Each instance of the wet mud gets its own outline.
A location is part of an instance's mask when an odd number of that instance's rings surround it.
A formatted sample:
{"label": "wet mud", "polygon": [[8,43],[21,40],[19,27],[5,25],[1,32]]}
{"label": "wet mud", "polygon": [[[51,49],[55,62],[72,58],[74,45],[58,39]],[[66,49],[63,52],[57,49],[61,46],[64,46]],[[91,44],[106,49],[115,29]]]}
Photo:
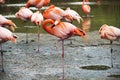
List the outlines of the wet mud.
{"label": "wet mud", "polygon": [[[38,43],[37,42],[37,34],[33,34],[29,33],[28,36],[28,44],[26,44],[25,34],[21,33],[16,33],[16,35],[18,35],[17,43],[8,42],[3,44],[3,49],[7,51],[8,52],[4,52],[4,68],[5,72],[0,72],[0,80],[61,80],[63,75],[62,68],[62,56],[61,58],[62,49],[61,42],[57,42],[57,48],[56,50],[56,45],[55,43],[57,39],[57,38],[48,34],[40,34],[40,52],[38,53],[36,52]],[[119,80],[120,78],[120,42],[113,42],[113,45],[110,45],[108,40],[102,40],[98,35],[98,31],[93,31],[95,32],[89,32],[87,38],[87,44],[84,43],[81,37],[76,36],[71,38],[67,40],[65,40],[65,46],[64,44],[65,52],[65,60],[64,65],[65,75],[65,80]],[[113,49],[112,54],[113,67],[111,67],[111,49]],[[91,68],[89,69],[81,68],[83,67]],[[70,40],[72,40],[72,44],[70,44]],[[1,57],[0,60],[1,62]]]}

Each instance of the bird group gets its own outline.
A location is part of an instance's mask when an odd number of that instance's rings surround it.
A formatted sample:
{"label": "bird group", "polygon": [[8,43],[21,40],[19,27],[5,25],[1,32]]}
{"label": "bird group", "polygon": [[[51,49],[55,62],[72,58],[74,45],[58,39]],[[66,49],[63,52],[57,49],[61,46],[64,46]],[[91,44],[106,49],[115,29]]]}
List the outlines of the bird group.
{"label": "bird group", "polygon": [[[64,40],[69,38],[73,36],[81,36],[84,40],[84,42],[86,42],[85,38],[86,34],[86,32],[81,29],[77,27],[73,24],[71,23],[75,20],[78,21],[79,25],[81,20],[83,22],[84,21],[80,15],[74,10],[70,9],[69,7],[64,10],[59,7],[58,7],[54,5],[50,5],[42,14],[40,10],[43,6],[48,6],[46,5],[50,4],[50,0],[28,0],[25,6],[20,8],[18,12],[16,12],[15,16],[23,21],[27,22],[29,20],[37,26],[38,30],[38,49],[37,51],[39,52],[40,41],[39,43],[40,32],[39,29],[41,25],[43,29],[50,34],[55,36],[60,39],[58,40],[61,41],[62,41],[62,60],[63,74],[64,74]],[[0,44],[5,42],[7,41],[11,41],[16,42],[16,40],[17,36],[7,29],[4,27],[9,26],[10,26],[11,30],[14,31],[14,29],[16,26],[12,21],[5,18],[4,16],[0,15]],[[112,41],[116,40],[120,38],[120,29],[117,28],[112,26],[107,26],[109,25],[105,24],[103,25],[102,25],[99,31],[100,37],[103,39],[107,39],[111,41]],[[91,9],[89,5],[85,4],[85,3],[90,1],[88,0],[83,0],[82,9],[82,10],[85,14],[90,15],[90,11]],[[33,13],[29,8],[30,6],[34,6],[35,7],[39,9],[37,11]],[[5,2],[0,2],[0,3],[4,3]],[[63,75],[63,79],[64,79],[64,75]],[[1,1],[3,0],[0,0]],[[27,42],[28,44],[28,41]]]}

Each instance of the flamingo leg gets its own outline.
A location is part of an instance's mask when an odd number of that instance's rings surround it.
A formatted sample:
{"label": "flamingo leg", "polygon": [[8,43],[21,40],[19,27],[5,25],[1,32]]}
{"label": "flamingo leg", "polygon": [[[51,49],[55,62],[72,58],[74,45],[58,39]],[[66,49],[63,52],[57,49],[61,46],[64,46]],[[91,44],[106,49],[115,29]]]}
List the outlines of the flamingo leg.
{"label": "flamingo leg", "polygon": [[25,28],[26,36],[26,44],[28,44],[28,25],[27,27],[28,23],[27,21],[24,21],[26,26]]}
{"label": "flamingo leg", "polygon": [[62,80],[64,80],[64,40],[62,40],[62,65],[63,73]]}
{"label": "flamingo leg", "polygon": [[2,45],[0,45],[1,49],[0,53],[1,51],[1,57],[2,61],[1,59],[2,67],[1,65],[2,69],[2,72],[4,72],[3,61],[3,54]]}
{"label": "flamingo leg", "polygon": [[28,44],[28,27],[26,27],[26,44]]}
{"label": "flamingo leg", "polygon": [[37,26],[38,30],[38,47],[37,51],[39,54],[40,50],[39,47],[40,49],[40,26],[39,25]]}
{"label": "flamingo leg", "polygon": [[113,69],[113,58],[112,54],[113,52],[112,45],[113,41],[110,41],[111,48],[110,53],[111,51],[111,66]]}
{"label": "flamingo leg", "polygon": [[56,51],[58,51],[58,42],[62,41],[59,39],[58,41],[57,39],[55,43]]}

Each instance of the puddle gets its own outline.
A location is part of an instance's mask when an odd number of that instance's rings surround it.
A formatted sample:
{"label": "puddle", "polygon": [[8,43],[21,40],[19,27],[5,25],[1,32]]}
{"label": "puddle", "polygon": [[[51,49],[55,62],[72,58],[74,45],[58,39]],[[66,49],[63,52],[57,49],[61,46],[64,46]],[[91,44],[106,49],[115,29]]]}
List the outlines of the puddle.
{"label": "puddle", "polygon": [[111,74],[113,75],[109,75],[108,77],[119,78],[120,78],[120,73],[119,75],[117,74]]}
{"label": "puddle", "polygon": [[80,67],[80,68],[88,70],[107,70],[111,68],[109,66],[101,65],[91,65],[89,66],[84,66]]}

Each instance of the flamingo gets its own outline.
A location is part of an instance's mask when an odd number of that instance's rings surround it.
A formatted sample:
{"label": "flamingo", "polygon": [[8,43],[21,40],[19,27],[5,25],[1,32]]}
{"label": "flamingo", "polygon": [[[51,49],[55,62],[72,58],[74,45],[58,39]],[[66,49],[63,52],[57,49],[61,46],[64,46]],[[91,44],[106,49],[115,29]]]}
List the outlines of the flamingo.
{"label": "flamingo", "polygon": [[1,15],[0,16],[0,26],[3,27],[9,26],[13,32],[14,31],[14,27],[15,29],[16,27],[15,23],[12,22],[12,20],[10,20]]}
{"label": "flamingo", "polygon": [[50,2],[50,0],[28,0],[26,4],[26,8],[29,8],[30,6],[34,6],[39,9],[43,7],[44,6],[48,5]]}
{"label": "flamingo", "polygon": [[55,6],[56,5],[52,5],[48,7],[43,13],[43,17],[47,19],[53,19],[54,20],[59,19],[63,19],[63,18],[65,15],[65,11],[64,10],[60,8]]}
{"label": "flamingo", "polygon": [[[99,30],[100,37],[103,39],[111,40],[110,41],[111,46],[113,42],[114,41],[120,39],[120,29],[113,26],[108,26],[107,24],[103,24]],[[111,47],[111,67],[113,67],[112,55],[112,51],[113,51]]]}
{"label": "flamingo", "polygon": [[[0,46],[3,42],[4,43],[8,41],[11,41],[15,43],[16,41],[17,36],[7,29],[0,26]],[[2,66],[2,72],[4,72],[3,63],[3,54],[4,50],[3,52],[2,47],[1,45],[1,51],[0,52],[1,52]]]}
{"label": "flamingo", "polygon": [[43,13],[43,17],[47,19],[51,19],[56,20],[57,19],[61,19],[65,20],[69,22],[73,22],[73,20],[77,20],[80,24],[80,18],[83,22],[83,20],[77,12],[69,8],[68,8],[65,10],[62,9],[54,5],[52,5],[48,7]]}
{"label": "flamingo", "polygon": [[89,5],[85,4],[85,0],[83,0],[82,7],[82,13],[83,11],[86,15],[87,13],[87,17],[89,15],[91,11],[91,7]]}
{"label": "flamingo", "polygon": [[[72,36],[80,36],[84,38],[85,34],[86,33],[72,24],[67,22],[62,22],[59,20],[58,19],[55,21],[51,19],[45,19],[47,20],[43,21],[42,26],[44,30],[50,34],[55,36],[59,38],[59,41],[62,41],[62,63],[63,75],[62,79],[64,79],[64,40]],[[47,25],[48,24],[50,25]]]}
{"label": "flamingo", "polygon": [[[83,21],[82,17],[75,11],[69,8],[68,8],[65,10],[62,9],[54,5],[52,5],[48,7],[43,13],[43,17],[47,19],[53,19],[54,20],[61,19],[71,23],[75,20],[79,21],[77,22],[80,23],[80,19]],[[72,42],[70,39],[70,44],[72,44]]]}
{"label": "flamingo", "polygon": [[[16,12],[16,15],[15,13],[16,18],[20,19],[26,22],[32,18],[30,17],[34,14],[33,13],[30,9],[23,7],[22,6],[18,12]],[[28,28],[26,26],[26,43],[28,43],[28,33],[27,32]]]}
{"label": "flamingo", "polygon": [[68,7],[65,11],[66,16],[64,17],[66,21],[71,22],[71,23],[75,20],[79,21],[78,22],[79,24],[81,19],[82,23],[84,21],[80,15],[74,10],[73,10]]}
{"label": "flamingo", "polygon": [[41,23],[42,23],[43,19],[42,13],[39,12],[41,11],[38,11],[34,13],[33,14],[31,17],[31,22],[32,22],[37,25],[38,31],[38,48],[37,52],[39,52],[39,48],[40,42],[39,37],[40,39],[40,31],[39,31]]}
{"label": "flamingo", "polygon": [[0,0],[0,4],[1,4],[5,3],[5,0]]}

